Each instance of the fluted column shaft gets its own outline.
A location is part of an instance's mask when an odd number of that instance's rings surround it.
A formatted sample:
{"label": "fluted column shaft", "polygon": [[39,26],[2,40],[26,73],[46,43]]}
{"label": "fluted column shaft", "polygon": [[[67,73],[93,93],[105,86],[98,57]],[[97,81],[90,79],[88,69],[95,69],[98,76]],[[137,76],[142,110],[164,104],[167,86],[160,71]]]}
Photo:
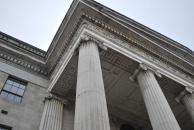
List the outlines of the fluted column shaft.
{"label": "fluted column shaft", "polygon": [[181,101],[182,101],[182,102],[185,106],[189,114],[190,115],[193,122],[194,124],[194,94],[193,93],[191,94],[187,93],[189,94],[187,94],[183,97]]}
{"label": "fluted column shaft", "polygon": [[110,130],[108,114],[104,86],[101,67],[99,54],[97,44],[91,41],[87,41],[87,42],[81,44],[79,48],[78,72],[77,79],[76,100],[75,118],[74,125],[74,130]]}
{"label": "fluted column shaft", "polygon": [[62,128],[62,124],[63,108],[63,103],[57,100],[52,98],[53,99],[47,99],[45,100],[45,104],[42,116],[40,125],[39,130],[61,130]]}
{"label": "fluted column shaft", "polygon": [[170,107],[159,85],[152,71],[148,70],[146,71],[142,71],[137,75],[137,79],[142,93],[143,97],[147,110],[151,123],[153,130],[180,130],[179,124],[178,124]]}

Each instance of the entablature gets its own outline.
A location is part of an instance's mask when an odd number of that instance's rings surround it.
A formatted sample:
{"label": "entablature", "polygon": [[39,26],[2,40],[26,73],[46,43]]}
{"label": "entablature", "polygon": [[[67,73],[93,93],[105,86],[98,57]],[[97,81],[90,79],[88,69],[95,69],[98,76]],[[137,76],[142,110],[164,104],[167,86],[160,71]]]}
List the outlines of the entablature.
{"label": "entablature", "polygon": [[[174,62],[170,60],[165,60],[169,57],[160,57],[160,53],[155,52],[155,53],[150,50],[146,48],[142,48],[142,46],[138,47],[137,42],[129,41],[127,41],[124,39],[117,36],[112,33],[107,31],[92,23],[87,21],[84,21],[82,25],[78,30],[76,34],[76,37],[73,38],[71,43],[69,43],[69,45],[68,52],[63,55],[62,60],[53,74],[51,83],[49,88],[50,92],[52,89],[61,77],[61,75],[66,68],[67,65],[73,56],[76,51],[76,49],[79,45],[80,44],[80,40],[86,35],[88,36],[90,40],[99,41],[105,46],[112,50],[113,50],[137,62],[141,64],[141,63],[145,64],[151,68],[151,69],[156,71],[177,82],[192,89],[194,88],[194,82],[192,74],[191,76],[187,71],[189,70],[182,69],[179,65],[178,68]],[[163,51],[167,51],[165,50],[160,50]]]}
{"label": "entablature", "polygon": [[48,75],[45,64],[44,59],[46,52],[43,51],[33,46],[23,42],[8,35],[1,32],[0,33],[0,58],[1,62],[4,62],[13,66],[32,73],[44,76],[44,77]]}
{"label": "entablature", "polygon": [[46,54],[46,52],[29,44],[24,42],[17,39],[2,32],[0,32],[0,41],[4,44],[5,44],[10,47],[17,50],[21,51],[30,55],[39,59],[43,60]]}

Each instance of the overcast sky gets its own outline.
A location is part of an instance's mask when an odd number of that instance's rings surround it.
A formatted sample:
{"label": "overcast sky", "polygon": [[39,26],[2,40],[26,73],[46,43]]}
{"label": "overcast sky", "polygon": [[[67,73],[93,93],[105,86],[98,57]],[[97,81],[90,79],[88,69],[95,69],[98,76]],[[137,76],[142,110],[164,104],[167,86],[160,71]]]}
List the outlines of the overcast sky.
{"label": "overcast sky", "polygon": [[[19,39],[33,45],[46,51],[51,43],[54,36],[72,1],[73,0],[0,0],[0,31],[1,31]],[[130,18],[135,20],[140,23],[151,28],[158,32],[163,34],[180,43],[194,50],[194,0],[96,0],[103,4],[125,15]]]}

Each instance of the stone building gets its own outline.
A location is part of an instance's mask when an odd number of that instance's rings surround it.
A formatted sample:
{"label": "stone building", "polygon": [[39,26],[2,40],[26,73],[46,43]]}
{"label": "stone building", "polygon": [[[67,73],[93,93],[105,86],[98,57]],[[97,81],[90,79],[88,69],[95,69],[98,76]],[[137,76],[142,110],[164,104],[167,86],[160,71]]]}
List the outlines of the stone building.
{"label": "stone building", "polygon": [[193,95],[194,85],[194,52],[180,44],[138,23],[100,4],[90,0],[74,0],[55,36],[47,52],[30,45],[1,32],[0,35],[0,91],[0,130],[153,130],[193,130],[194,112],[194,99]]}

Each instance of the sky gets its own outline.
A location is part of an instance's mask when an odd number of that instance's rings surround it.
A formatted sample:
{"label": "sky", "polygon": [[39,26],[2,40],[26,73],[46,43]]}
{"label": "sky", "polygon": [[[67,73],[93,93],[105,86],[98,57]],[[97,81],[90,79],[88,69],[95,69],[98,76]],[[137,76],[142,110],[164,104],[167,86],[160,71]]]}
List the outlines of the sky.
{"label": "sky", "polygon": [[[46,51],[51,43],[72,1],[73,0],[0,0],[0,31],[1,31],[16,38],[33,45],[41,49]],[[162,34],[186,46],[194,51],[194,0],[95,0],[122,14]]]}

